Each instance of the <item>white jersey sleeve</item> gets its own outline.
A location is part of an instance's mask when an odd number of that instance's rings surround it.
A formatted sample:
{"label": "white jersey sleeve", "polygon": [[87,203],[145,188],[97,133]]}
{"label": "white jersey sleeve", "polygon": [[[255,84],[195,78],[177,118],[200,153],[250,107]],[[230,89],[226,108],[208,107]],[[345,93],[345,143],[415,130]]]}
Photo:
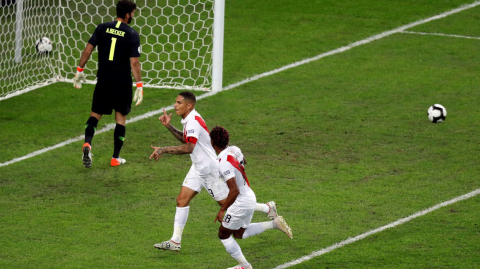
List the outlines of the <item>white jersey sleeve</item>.
{"label": "white jersey sleeve", "polygon": [[219,165],[219,172],[221,179],[225,181],[226,182],[230,179],[235,177],[235,168],[228,162],[220,162]]}
{"label": "white jersey sleeve", "polygon": [[186,143],[192,143],[196,145],[200,134],[201,128],[202,128],[198,122],[199,121],[193,120],[189,121],[188,121],[184,128],[184,138]]}

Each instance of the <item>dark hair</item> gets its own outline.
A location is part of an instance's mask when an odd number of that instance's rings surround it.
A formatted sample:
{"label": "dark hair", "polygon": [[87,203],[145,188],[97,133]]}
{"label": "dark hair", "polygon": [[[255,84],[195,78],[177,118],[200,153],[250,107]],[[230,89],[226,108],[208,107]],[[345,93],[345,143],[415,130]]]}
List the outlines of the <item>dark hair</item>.
{"label": "dark hair", "polygon": [[134,10],[136,9],[136,3],[133,2],[129,0],[122,0],[118,2],[116,7],[117,15],[118,18],[124,19],[126,15],[130,13]]}
{"label": "dark hair", "polygon": [[186,92],[181,92],[179,95],[183,97],[184,97],[185,100],[189,101],[194,104],[196,103],[196,98],[194,94],[190,92],[188,92],[184,91]]}
{"label": "dark hair", "polygon": [[218,125],[212,129],[210,133],[210,137],[212,142],[212,144],[221,149],[223,149],[227,147],[229,143],[229,135],[228,131],[224,128]]}

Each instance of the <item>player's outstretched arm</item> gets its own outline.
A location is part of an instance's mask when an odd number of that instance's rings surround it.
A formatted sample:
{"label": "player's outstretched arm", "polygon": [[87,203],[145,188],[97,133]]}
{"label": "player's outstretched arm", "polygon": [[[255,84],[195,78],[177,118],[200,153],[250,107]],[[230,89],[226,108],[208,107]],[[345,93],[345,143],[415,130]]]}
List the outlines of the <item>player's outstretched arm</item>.
{"label": "player's outstretched arm", "polygon": [[159,117],[159,119],[161,122],[172,134],[178,140],[183,143],[186,143],[185,139],[184,141],[183,133],[170,124],[172,114],[168,115],[166,112],[165,108],[164,110],[164,114]]}
{"label": "player's outstretched arm", "polygon": [[90,57],[93,51],[94,47],[94,46],[89,43],[88,42],[82,54],[79,65],[78,65],[76,74],[74,78],[74,87],[80,89],[82,86],[82,82],[86,82],[86,80],[85,76],[83,72],[84,68]]}
{"label": "player's outstretched arm", "polygon": [[152,145],[151,146],[151,147],[155,151],[151,154],[150,159],[154,158],[157,162],[163,154],[166,153],[177,155],[184,154],[188,154],[192,153],[195,147],[195,144],[191,143],[187,143],[185,144],[180,146],[162,147],[156,147]]}

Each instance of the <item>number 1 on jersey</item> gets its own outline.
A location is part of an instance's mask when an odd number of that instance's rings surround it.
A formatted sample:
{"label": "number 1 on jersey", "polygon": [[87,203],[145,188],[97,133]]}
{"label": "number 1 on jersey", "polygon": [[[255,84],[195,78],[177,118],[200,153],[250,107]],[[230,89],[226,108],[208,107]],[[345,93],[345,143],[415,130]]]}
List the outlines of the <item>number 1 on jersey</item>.
{"label": "number 1 on jersey", "polygon": [[117,39],[117,38],[112,37],[112,41],[110,51],[109,60],[112,61],[113,61],[115,48],[116,43]]}

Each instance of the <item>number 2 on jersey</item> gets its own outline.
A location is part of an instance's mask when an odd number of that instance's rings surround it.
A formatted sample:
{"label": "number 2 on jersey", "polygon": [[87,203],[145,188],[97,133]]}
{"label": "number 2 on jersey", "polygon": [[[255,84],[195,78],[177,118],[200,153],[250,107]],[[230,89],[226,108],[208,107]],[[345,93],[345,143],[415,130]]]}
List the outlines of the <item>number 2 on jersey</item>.
{"label": "number 2 on jersey", "polygon": [[113,61],[115,49],[115,45],[116,45],[117,38],[112,37],[112,41],[110,50],[109,59],[111,61]]}

